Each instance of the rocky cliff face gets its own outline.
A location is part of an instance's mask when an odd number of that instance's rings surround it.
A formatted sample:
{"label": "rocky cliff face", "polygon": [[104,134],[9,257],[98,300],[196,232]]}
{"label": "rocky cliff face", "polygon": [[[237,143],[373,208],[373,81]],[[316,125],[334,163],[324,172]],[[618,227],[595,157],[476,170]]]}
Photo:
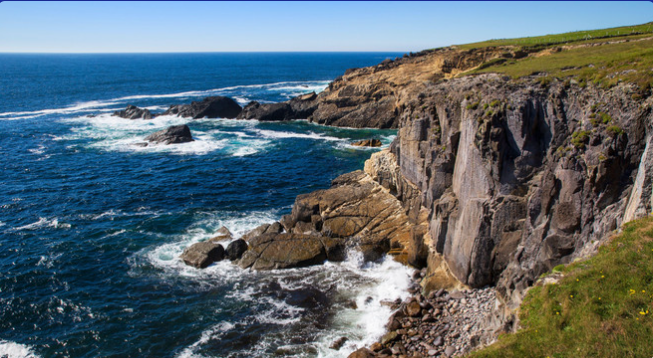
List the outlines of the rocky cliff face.
{"label": "rocky cliff face", "polygon": [[399,120],[409,100],[422,92],[425,84],[438,80],[451,77],[463,71],[477,66],[488,60],[501,57],[519,57],[511,48],[498,48],[478,49],[463,51],[447,48],[427,51],[393,60],[387,60],[376,66],[347,70],[345,74],[334,81],[315,99],[316,108],[308,120],[326,125],[360,128],[366,127],[381,128],[399,128]]}
{"label": "rocky cliff face", "polygon": [[391,148],[399,169],[392,180],[409,182],[414,186],[406,192],[398,185],[397,194],[411,218],[419,211],[427,213],[428,231],[422,237],[423,245],[428,248],[428,275],[422,285],[428,289],[446,285],[448,281],[442,281],[443,271],[450,273],[463,284],[472,287],[495,286],[505,315],[518,306],[526,290],[539,276],[556,266],[592,252],[609,234],[624,222],[651,212],[651,146],[652,100],[634,100],[635,89],[626,83],[606,90],[589,86],[582,88],[571,82],[555,82],[542,86],[536,76],[517,81],[495,75],[456,78],[436,84],[425,84],[420,95],[408,99],[400,118],[399,133]]}
{"label": "rocky cliff face", "polygon": [[624,83],[609,89],[567,81],[542,81],[542,77],[532,76],[516,80],[492,74],[454,78],[455,74],[493,58],[524,56],[501,48],[466,51],[457,51],[449,48],[434,51],[368,68],[350,70],[316,98],[317,108],[310,119],[321,124],[355,127],[398,128],[398,135],[390,149],[373,155],[364,170],[399,201],[412,227],[407,248],[412,266],[429,268],[422,284],[426,292],[438,288],[495,286],[499,302],[495,324],[511,321],[511,313],[519,304],[526,290],[542,274],[561,264],[590,253],[623,223],[651,212],[653,150],[651,130],[653,98],[642,98],[635,87]]}

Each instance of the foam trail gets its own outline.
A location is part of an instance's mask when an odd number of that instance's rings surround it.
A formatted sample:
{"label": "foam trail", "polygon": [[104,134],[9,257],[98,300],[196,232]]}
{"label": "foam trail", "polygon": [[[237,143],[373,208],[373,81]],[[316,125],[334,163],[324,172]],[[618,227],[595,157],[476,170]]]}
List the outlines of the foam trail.
{"label": "foam trail", "polygon": [[[179,92],[180,93],[125,96],[111,99],[87,101],[66,107],[31,111],[24,111],[6,112],[0,113],[0,119],[8,120],[25,119],[54,114],[71,114],[94,110],[95,111],[99,110],[103,112],[111,112],[115,109],[106,109],[106,107],[124,105],[126,101],[157,99],[172,98],[188,98],[203,97],[212,95],[227,94],[232,91],[240,91],[250,89],[263,89],[267,91],[279,91],[291,89],[295,91],[291,96],[311,91],[322,92],[327,86],[330,81],[311,81],[303,82],[294,81],[290,82],[281,82],[266,84],[244,85],[226,87],[207,90]],[[249,101],[241,96],[238,99],[241,104],[245,104]],[[161,108],[159,105],[153,108]]]}
{"label": "foam trail", "polygon": [[0,339],[0,357],[7,358],[41,358],[34,353],[32,349],[28,346],[21,344]]}

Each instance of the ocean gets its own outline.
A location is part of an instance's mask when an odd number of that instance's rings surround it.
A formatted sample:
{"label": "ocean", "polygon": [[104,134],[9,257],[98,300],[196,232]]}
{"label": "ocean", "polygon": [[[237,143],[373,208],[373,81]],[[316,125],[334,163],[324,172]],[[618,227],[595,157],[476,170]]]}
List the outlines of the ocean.
{"label": "ocean", "polygon": [[[132,103],[159,113],[172,106],[214,95],[231,96],[243,106],[250,101],[276,102],[323,88],[348,68],[372,65],[401,54],[391,53],[209,53],[205,54],[0,54],[0,301],[0,357],[346,357],[351,351],[380,337],[391,311],[382,301],[406,297],[411,270],[389,259],[367,264],[353,251],[344,262],[298,269],[252,272],[223,261],[201,270],[186,266],[177,258],[188,245],[210,238],[224,225],[238,237],[261,224],[274,222],[290,211],[296,195],[328,187],[337,175],[359,169],[376,149],[352,147],[351,141],[376,137],[387,147],[397,133],[390,130],[332,128],[301,121],[275,123],[221,119],[193,119],[165,116],[150,120],[127,120],[110,115]],[[184,144],[141,147],[133,145],[152,132],[177,124],[188,124],[196,141]],[[350,338],[341,350],[331,350],[328,345],[341,336]]]}

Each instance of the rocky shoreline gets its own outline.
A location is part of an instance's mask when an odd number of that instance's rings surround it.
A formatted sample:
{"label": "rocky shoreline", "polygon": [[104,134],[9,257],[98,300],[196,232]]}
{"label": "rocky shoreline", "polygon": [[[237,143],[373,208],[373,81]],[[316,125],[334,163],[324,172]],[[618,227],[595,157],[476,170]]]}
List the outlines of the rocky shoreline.
{"label": "rocky shoreline", "polygon": [[363,347],[350,354],[349,358],[395,357],[399,358],[438,357],[449,357],[462,355],[492,342],[492,334],[484,330],[489,312],[495,307],[496,297],[493,288],[475,289],[468,289],[449,291],[442,289],[431,291],[426,297],[421,294],[420,282],[426,273],[426,268],[415,272],[411,289],[412,296],[402,302],[391,303],[396,310],[390,318],[386,328],[388,332],[380,340],[369,347]]}
{"label": "rocky shoreline", "polygon": [[[242,266],[261,270],[318,264],[327,260],[341,260],[343,250],[361,250],[369,261],[386,254],[419,270],[411,300],[396,303],[399,310],[388,325],[388,333],[379,344],[354,352],[350,357],[402,356],[407,357],[456,356],[494,340],[500,332],[516,331],[518,324],[517,310],[526,292],[540,276],[556,266],[593,253],[621,224],[652,212],[653,179],[653,99],[650,88],[645,91],[627,82],[608,88],[571,79],[563,81],[534,74],[517,80],[496,74],[455,77],[492,60],[528,56],[512,47],[492,47],[472,50],[449,48],[427,51],[366,68],[349,70],[319,94],[308,94],[280,104],[249,103],[236,117],[284,121],[301,117],[319,124],[357,128],[398,128],[398,134],[389,149],[373,154],[363,170],[336,178],[329,189],[298,196],[291,214],[257,231],[246,240],[249,246],[238,263]],[[150,115],[136,108],[128,108],[124,116]]]}

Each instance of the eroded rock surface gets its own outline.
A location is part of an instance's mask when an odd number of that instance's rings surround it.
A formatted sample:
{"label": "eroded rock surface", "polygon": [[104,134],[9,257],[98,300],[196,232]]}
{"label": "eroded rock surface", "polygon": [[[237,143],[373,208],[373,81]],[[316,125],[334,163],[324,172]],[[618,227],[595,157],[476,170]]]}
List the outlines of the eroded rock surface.
{"label": "eroded rock surface", "polygon": [[190,104],[176,105],[171,106],[166,112],[161,115],[177,115],[183,117],[190,117],[194,119],[207,118],[227,118],[231,119],[236,118],[243,108],[235,101],[229,97],[217,96],[204,98],[202,101],[194,101]]}
{"label": "eroded rock surface", "polygon": [[205,268],[217,261],[221,261],[224,257],[224,249],[222,245],[211,242],[199,242],[187,248],[180,257],[184,262],[186,264],[198,268]]}
{"label": "eroded rock surface", "polygon": [[117,111],[113,113],[113,116],[116,116],[127,119],[151,119],[154,117],[151,112],[147,109],[143,109],[133,105],[128,105],[125,110]]}
{"label": "eroded rock surface", "polygon": [[144,140],[150,142],[157,143],[170,144],[174,144],[190,142],[194,141],[190,129],[187,125],[180,125],[176,126],[172,126],[160,131],[158,131],[146,137]]}

